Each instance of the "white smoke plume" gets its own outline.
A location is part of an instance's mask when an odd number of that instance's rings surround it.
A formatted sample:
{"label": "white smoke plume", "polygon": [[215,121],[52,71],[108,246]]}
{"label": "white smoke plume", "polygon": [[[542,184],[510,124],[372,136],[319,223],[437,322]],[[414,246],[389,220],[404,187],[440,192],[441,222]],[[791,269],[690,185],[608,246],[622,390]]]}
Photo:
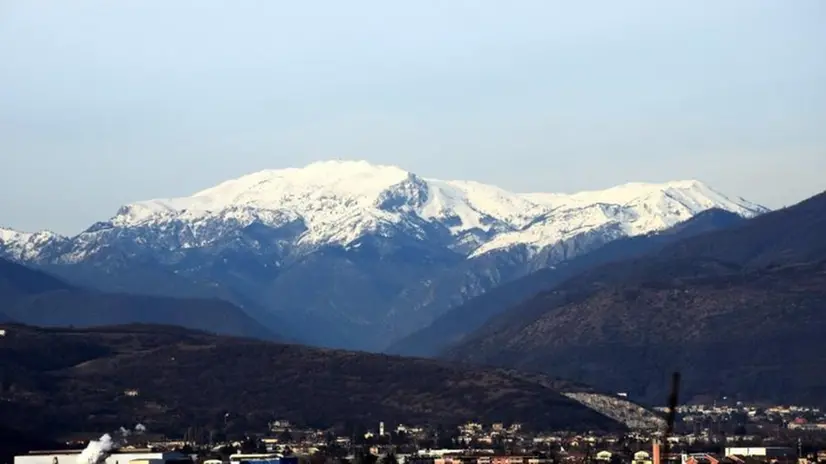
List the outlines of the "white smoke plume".
{"label": "white smoke plume", "polygon": [[87,446],[77,458],[77,464],[101,464],[112,452],[116,448],[116,444],[109,434],[105,434],[98,440],[91,440]]}
{"label": "white smoke plume", "polygon": [[[115,450],[126,443],[126,440],[133,432],[121,426],[119,430],[119,436],[116,440],[109,434],[105,434],[97,440],[91,440],[87,446],[77,458],[77,464],[103,464],[106,459]],[[142,424],[137,424],[134,428],[135,434],[141,434],[146,431],[146,427]]]}

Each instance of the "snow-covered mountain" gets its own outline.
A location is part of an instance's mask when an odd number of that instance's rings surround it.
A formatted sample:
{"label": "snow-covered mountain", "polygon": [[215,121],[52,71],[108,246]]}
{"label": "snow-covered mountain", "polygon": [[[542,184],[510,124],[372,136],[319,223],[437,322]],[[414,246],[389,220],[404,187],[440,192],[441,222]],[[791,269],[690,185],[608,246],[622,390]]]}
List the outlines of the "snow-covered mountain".
{"label": "snow-covered mountain", "polygon": [[[305,252],[327,245],[349,245],[366,235],[375,234],[387,237],[404,232],[422,240],[432,239],[431,234],[447,232],[454,242],[449,246],[467,251],[468,258],[519,245],[539,250],[588,231],[615,226],[621,235],[632,236],[664,229],[711,208],[721,208],[747,217],[767,211],[762,207],[738,198],[732,199],[697,181],[682,181],[657,184],[634,183],[595,192],[583,192],[570,195],[549,193],[518,194],[475,182],[426,179],[392,166],[377,166],[364,162],[329,161],[314,163],[306,167],[263,171],[225,182],[187,197],[136,202],[123,207],[107,222],[98,224],[74,238],[74,246],[67,251],[66,261],[82,260],[105,245],[91,238],[104,231],[116,228],[158,228],[160,232],[173,233],[176,248],[209,247],[223,238],[213,230],[216,221],[236,228],[258,223],[275,229],[298,223],[302,226],[294,244]],[[20,260],[38,260],[38,252],[45,246],[68,239],[49,232],[27,233],[0,228],[0,241],[11,255]],[[182,230],[172,224],[186,224]]]}
{"label": "snow-covered mountain", "polygon": [[30,232],[22,232],[7,228],[0,227],[0,256],[4,256],[21,262],[38,261],[41,256],[48,255],[50,251],[69,242],[69,238],[61,236],[50,231]]}
{"label": "snow-covered mountain", "polygon": [[[427,323],[444,310],[497,284],[585,252],[611,240],[665,229],[710,208],[719,208],[749,217],[767,210],[738,197],[728,197],[695,180],[653,184],[633,183],[600,191],[571,194],[543,193],[514,193],[476,182],[427,179],[393,166],[379,166],[360,161],[328,161],[297,168],[262,171],[235,179],[186,197],[143,201],[125,205],[108,221],[96,223],[76,237],[64,237],[48,232],[26,233],[0,228],[0,256],[47,268],[77,282],[108,289],[170,293],[158,280],[168,283],[173,293],[200,294],[210,291],[241,304],[260,318],[273,311],[290,315],[296,331],[334,325],[339,333],[321,335],[318,344],[374,349]],[[354,327],[368,331],[357,338],[370,341],[360,345],[341,340],[353,339]]]}

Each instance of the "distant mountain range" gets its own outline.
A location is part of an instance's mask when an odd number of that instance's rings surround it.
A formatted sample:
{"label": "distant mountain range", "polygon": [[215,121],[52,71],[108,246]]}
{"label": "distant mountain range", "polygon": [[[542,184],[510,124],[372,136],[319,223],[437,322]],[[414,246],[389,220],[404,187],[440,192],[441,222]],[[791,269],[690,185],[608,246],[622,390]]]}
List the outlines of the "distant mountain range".
{"label": "distant mountain range", "polygon": [[445,359],[547,372],[613,391],[625,391],[635,400],[660,403],[664,402],[668,375],[676,370],[682,371],[684,400],[711,399],[726,396],[732,399],[798,402],[823,406],[826,378],[822,367],[826,361],[826,252],[826,192],[796,205],[655,248],[639,256],[591,267],[487,320],[479,329],[445,349]]}
{"label": "distant mountain range", "polygon": [[265,428],[270,420],[287,419],[298,424],[321,427],[387,423],[456,425],[468,421],[519,423],[539,429],[623,431],[630,426],[662,426],[662,418],[622,398],[602,394],[582,385],[542,376],[468,366],[463,367],[436,361],[312,348],[208,334],[175,327],[151,325],[133,325],[87,329],[47,329],[5,324],[6,333],[0,344],[0,400],[4,404],[0,427],[47,435],[73,430],[114,430],[137,419],[153,432],[175,434],[189,427],[238,433]]}
{"label": "distant mountain range", "polygon": [[[495,368],[449,367],[439,362],[320,350],[218,338],[153,326],[139,330],[142,343],[155,344],[148,332],[157,329],[168,343],[152,350],[177,350],[170,360],[199,351],[240,359],[242,349],[255,350],[250,359],[276,366],[290,378],[302,366],[322,372],[351,358],[354,370],[397,389],[399,379],[422,375],[421,393],[444,381],[444,369],[489,380],[504,389],[516,388],[549,388],[580,405],[604,405],[609,400],[582,386],[567,390],[545,375],[593,385],[600,392],[627,392],[635,401],[662,404],[671,371],[683,372],[683,400],[720,397],[822,404],[826,378],[819,368],[826,360],[822,333],[826,328],[826,192],[791,207],[772,212],[741,199],[731,199],[696,181],[626,185],[603,191],[569,195],[512,193],[477,183],[429,180],[396,168],[357,162],[324,162],[302,168],[261,172],[233,180],[186,198],[147,201],[124,206],[114,217],[72,237],[0,229],[0,275],[0,322],[76,328],[129,323],[169,324],[221,334],[426,357]],[[112,347],[106,334],[93,351],[103,366],[132,366],[99,372],[146,381],[136,373],[161,360]],[[426,415],[405,405],[411,399],[403,394],[380,407],[383,414],[423,420]],[[499,398],[481,396],[482,387],[467,394],[484,404],[485,417],[499,417]],[[304,420],[333,420],[354,413],[328,399],[340,415],[300,416],[300,408],[283,410]],[[313,379],[322,391],[350,376]],[[379,401],[354,384],[352,393],[367,403]],[[443,406],[469,412],[451,393]],[[83,334],[120,333],[121,329],[86,330]],[[526,415],[534,400],[517,400]],[[206,406],[180,403],[204,413],[211,414]],[[438,416],[438,420],[458,420],[460,413]],[[271,353],[289,351],[284,364]],[[252,376],[252,364],[234,374]],[[37,368],[28,378],[45,382]],[[221,380],[224,395],[233,383]],[[74,379],[75,371],[67,365],[65,374]],[[529,416],[540,423],[548,417]]]}
{"label": "distant mountain range", "polygon": [[220,334],[244,336],[268,340],[282,339],[240,309],[227,302],[215,299],[189,299],[140,295],[106,293],[78,288],[47,274],[0,258],[0,322],[12,321],[47,327],[81,327],[133,323],[167,324],[204,330]]}
{"label": "distant mountain range", "polygon": [[713,208],[748,218],[764,213],[767,209],[737,197],[728,197],[697,181],[681,181],[658,184],[629,184],[602,191],[573,194],[518,194],[475,182],[430,180],[395,167],[373,165],[363,162],[330,161],[311,164],[303,168],[264,171],[232,180],[185,198],[146,201],[125,205],[111,219],[96,223],[73,238],[47,232],[27,233],[0,228],[0,256],[53,274],[72,284],[101,291],[183,298],[218,298],[231,302],[270,330],[313,345],[377,351],[430,324],[446,312],[495,287],[535,272],[569,262],[617,239],[641,236],[665,230]]}

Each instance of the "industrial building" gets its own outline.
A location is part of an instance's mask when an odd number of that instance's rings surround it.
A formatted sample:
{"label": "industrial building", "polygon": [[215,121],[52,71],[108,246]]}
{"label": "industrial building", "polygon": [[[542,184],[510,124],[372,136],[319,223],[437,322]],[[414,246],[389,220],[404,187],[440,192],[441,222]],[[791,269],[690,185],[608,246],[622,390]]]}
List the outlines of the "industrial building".
{"label": "industrial building", "polygon": [[[129,450],[121,452],[115,452],[109,455],[105,460],[105,464],[192,464],[192,461],[188,455],[178,452],[158,452],[150,450]],[[14,456],[14,464],[78,464],[77,459],[83,450],[60,450],[58,451],[33,451],[25,455]]]}

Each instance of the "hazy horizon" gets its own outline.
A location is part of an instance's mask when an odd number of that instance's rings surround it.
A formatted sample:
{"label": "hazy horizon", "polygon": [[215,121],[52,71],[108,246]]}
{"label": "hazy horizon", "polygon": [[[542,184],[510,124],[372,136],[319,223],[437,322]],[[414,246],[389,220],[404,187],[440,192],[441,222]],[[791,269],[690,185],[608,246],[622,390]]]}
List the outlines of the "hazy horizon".
{"label": "hazy horizon", "polygon": [[826,120],[826,4],[817,0],[664,3],[655,1],[563,3],[527,0],[506,4],[499,1],[387,3],[376,0],[301,3],[241,1],[117,2],[93,0],[77,3],[9,1],[0,10],[0,68],[0,226],[31,231],[46,229],[71,235],[113,215],[122,204],[148,199],[184,196],[254,171],[302,166],[318,160],[351,159],[398,166],[428,178],[474,180],[518,192],[572,192],[603,189],[620,184],[697,179],[724,193],[774,208],[790,205],[826,189],[826,132],[821,128]]}

